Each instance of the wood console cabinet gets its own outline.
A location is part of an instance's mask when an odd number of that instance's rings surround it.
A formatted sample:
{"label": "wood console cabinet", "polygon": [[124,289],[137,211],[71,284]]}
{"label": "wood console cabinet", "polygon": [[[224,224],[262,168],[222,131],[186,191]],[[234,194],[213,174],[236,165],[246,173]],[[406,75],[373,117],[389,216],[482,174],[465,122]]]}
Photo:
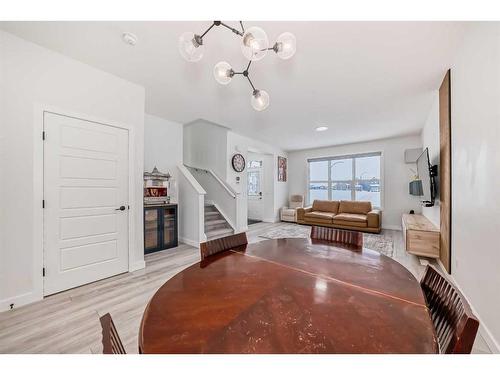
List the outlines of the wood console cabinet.
{"label": "wood console cabinet", "polygon": [[178,223],[177,204],[164,204],[160,205],[144,206],[144,252],[146,254],[178,246]]}
{"label": "wood console cabinet", "polygon": [[415,255],[434,258],[439,258],[440,254],[440,229],[438,228],[423,215],[415,214],[404,214],[402,218],[403,233],[405,246],[407,252]]}

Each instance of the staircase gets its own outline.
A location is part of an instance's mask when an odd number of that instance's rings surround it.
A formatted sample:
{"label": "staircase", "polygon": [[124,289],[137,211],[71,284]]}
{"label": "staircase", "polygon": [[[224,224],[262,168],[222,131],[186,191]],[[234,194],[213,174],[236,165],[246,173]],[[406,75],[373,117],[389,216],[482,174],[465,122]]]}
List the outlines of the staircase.
{"label": "staircase", "polygon": [[225,237],[234,233],[235,232],[219,211],[213,204],[205,203],[205,233],[208,241],[217,238]]}

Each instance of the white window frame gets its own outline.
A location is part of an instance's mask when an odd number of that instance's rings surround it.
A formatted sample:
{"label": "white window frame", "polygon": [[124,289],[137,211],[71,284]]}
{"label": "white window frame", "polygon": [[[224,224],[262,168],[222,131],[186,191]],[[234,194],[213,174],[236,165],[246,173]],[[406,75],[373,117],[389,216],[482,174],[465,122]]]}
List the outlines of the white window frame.
{"label": "white window frame", "polygon": [[[372,206],[374,208],[383,210],[384,204],[384,197],[385,193],[384,186],[384,171],[383,152],[379,151],[375,151],[373,152],[361,153],[333,156],[313,158],[307,159],[307,200],[309,205],[313,203],[310,200],[310,187],[311,183],[327,183],[328,200],[332,200],[332,183],[345,182],[351,184],[356,182],[356,163],[355,159],[358,158],[374,156],[379,156],[380,164],[380,207],[376,206]],[[332,180],[331,171],[332,173],[332,161],[341,160],[345,159],[353,159],[352,166],[352,173],[353,179],[348,181],[340,180]],[[328,180],[310,180],[310,162],[328,161]],[[355,188],[351,190],[351,200],[355,200]]]}

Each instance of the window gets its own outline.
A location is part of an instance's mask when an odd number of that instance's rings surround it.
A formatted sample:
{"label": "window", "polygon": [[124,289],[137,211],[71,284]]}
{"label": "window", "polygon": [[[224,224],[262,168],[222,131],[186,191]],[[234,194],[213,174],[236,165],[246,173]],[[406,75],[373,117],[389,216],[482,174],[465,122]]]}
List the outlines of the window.
{"label": "window", "polygon": [[347,200],[370,201],[373,207],[381,207],[381,153],[370,153],[368,154],[349,155],[345,156],[326,158],[308,160],[309,166],[309,174],[308,191],[309,203],[312,203],[315,199],[324,200]]}
{"label": "window", "polygon": [[262,161],[252,160],[250,160],[247,164],[247,168],[251,169],[252,168],[258,168],[262,167]]}
{"label": "window", "polygon": [[261,191],[260,184],[260,171],[249,171],[247,176],[248,184],[248,196],[259,196]]}

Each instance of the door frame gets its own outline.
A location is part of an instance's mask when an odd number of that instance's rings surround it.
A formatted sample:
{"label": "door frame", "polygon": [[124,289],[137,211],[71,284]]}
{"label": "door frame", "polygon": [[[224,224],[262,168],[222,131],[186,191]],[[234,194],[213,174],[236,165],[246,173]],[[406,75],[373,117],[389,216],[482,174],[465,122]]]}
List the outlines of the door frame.
{"label": "door frame", "polygon": [[[246,170],[246,182],[247,214],[247,221],[249,218],[249,208],[251,200],[255,200],[255,196],[251,197],[248,193],[248,182],[249,178],[248,177],[249,173],[255,172],[259,171],[259,180],[260,194],[261,192],[259,206],[260,204],[260,214],[261,218],[257,220],[264,221],[265,215],[264,208],[265,210],[265,202],[264,189],[265,187],[263,183],[264,179],[264,163],[261,159],[262,166],[258,168],[251,168],[249,166]],[[248,163],[253,160],[248,156]]]}
{"label": "door frame", "polygon": [[[252,147],[248,147],[246,156],[248,162],[251,158],[249,154],[258,154],[263,163],[262,170],[262,178],[264,182],[264,186],[261,185],[261,189],[263,193],[262,200],[263,207],[262,218],[262,222],[273,223],[278,221],[271,212],[267,212],[266,207],[270,207],[273,213],[274,211],[276,196],[277,170],[275,162],[278,155]],[[248,193],[246,192],[245,196],[247,205],[246,212],[246,217],[248,220]],[[248,176],[246,173],[245,178],[245,183],[248,184],[247,178]],[[266,189],[266,184],[268,184],[269,189]],[[244,189],[248,189],[246,185]]]}
{"label": "door frame", "polygon": [[131,125],[76,112],[50,105],[37,103],[34,108],[33,162],[33,181],[34,185],[33,196],[34,201],[33,224],[34,241],[33,246],[33,291],[34,289],[33,301],[44,299],[44,278],[42,272],[44,265],[44,217],[42,203],[44,196],[44,146],[42,137],[42,133],[44,129],[44,114],[47,112],[113,127],[123,129],[128,131],[128,204],[130,208],[128,211],[128,271],[131,272],[144,267],[144,261],[140,262],[133,262],[133,251],[135,243],[135,235],[136,231],[135,216],[138,214],[135,212],[136,202],[134,191],[135,172],[134,168],[135,160],[135,128]]}

